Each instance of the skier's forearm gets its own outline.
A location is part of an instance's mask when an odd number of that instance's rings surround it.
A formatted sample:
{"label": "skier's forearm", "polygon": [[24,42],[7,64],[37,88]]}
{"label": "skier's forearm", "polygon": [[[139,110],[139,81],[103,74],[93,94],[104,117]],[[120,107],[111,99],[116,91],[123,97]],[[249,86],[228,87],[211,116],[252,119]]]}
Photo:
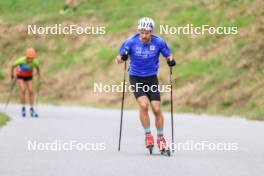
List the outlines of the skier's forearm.
{"label": "skier's forearm", "polygon": [[14,73],[15,66],[12,66],[10,72],[11,81],[12,80],[16,79],[15,78]]}
{"label": "skier's forearm", "polygon": [[118,64],[124,63],[123,62],[122,58],[121,60],[121,55],[117,55],[115,59],[115,62]]}
{"label": "skier's forearm", "polygon": [[40,68],[38,67],[36,68],[37,72],[38,79],[42,78],[41,77]]}
{"label": "skier's forearm", "polygon": [[13,76],[14,76],[14,71],[15,67],[13,65],[10,70],[10,75]]}

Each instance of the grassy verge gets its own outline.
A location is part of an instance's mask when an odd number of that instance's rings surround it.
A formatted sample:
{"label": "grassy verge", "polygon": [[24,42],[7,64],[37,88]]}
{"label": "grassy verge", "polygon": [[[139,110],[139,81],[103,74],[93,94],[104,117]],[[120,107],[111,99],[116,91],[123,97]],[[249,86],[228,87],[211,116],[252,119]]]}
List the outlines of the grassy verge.
{"label": "grassy verge", "polygon": [[[63,1],[19,0],[0,1],[0,9],[1,13],[0,20],[2,31],[10,31],[11,35],[1,34],[5,37],[0,42],[3,47],[0,54],[0,65],[4,65],[0,70],[0,92],[6,92],[8,74],[11,63],[24,52],[25,47],[32,45],[37,49],[42,71],[45,76],[42,87],[40,101],[51,104],[68,104],[68,103],[111,108],[120,107],[120,95],[104,94],[96,96],[92,93],[93,83],[98,82],[113,84],[122,82],[123,67],[114,65],[113,60],[121,43],[135,31],[137,19],[146,15],[155,19],[157,28],[156,32],[159,36],[158,29],[160,24],[172,26],[185,26],[190,23],[197,27],[206,24],[212,26],[238,27],[238,35],[163,35],[177,60],[178,64],[173,73],[175,97],[174,111],[230,115],[239,115],[249,119],[264,120],[264,111],[261,107],[264,103],[264,76],[263,29],[262,24],[264,4],[260,0],[218,1],[190,1],[170,0],[147,3],[141,0],[128,1],[114,0],[109,1],[89,0],[84,0],[76,12],[69,11],[66,15],[58,15],[63,6]],[[41,37],[23,35],[19,32],[31,23],[41,26],[57,24],[69,24],[105,26],[108,35],[100,36],[49,36]],[[168,84],[168,72],[166,64],[161,61],[160,73],[159,77],[164,84]],[[169,96],[164,94],[162,105],[165,110],[169,110]],[[129,95],[130,99],[126,99],[126,108],[135,107],[133,96]],[[7,96],[2,93],[3,98]]]}
{"label": "grassy verge", "polygon": [[8,116],[0,112],[0,127],[4,126],[10,119]]}

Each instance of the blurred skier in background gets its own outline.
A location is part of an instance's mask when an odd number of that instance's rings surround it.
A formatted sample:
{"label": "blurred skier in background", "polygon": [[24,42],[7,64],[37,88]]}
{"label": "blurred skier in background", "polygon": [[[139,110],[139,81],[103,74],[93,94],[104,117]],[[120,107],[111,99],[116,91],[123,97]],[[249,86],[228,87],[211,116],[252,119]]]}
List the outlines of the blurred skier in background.
{"label": "blurred skier in background", "polygon": [[80,0],[65,0],[64,6],[62,10],[61,9],[60,14],[66,14],[70,9],[71,8],[74,10],[72,11],[76,11],[79,4],[80,4]]}
{"label": "blurred skier in background", "polygon": [[39,64],[38,60],[34,59],[36,58],[36,52],[34,48],[28,48],[25,53],[25,56],[18,58],[14,63],[11,68],[11,79],[12,81],[16,81],[19,87],[20,100],[22,107],[21,114],[22,112],[22,117],[26,117],[26,110],[25,106],[26,100],[25,102],[26,92],[26,88],[28,91],[29,95],[30,111],[31,117],[38,117],[38,114],[35,112],[34,107],[34,99],[33,78],[33,71],[36,67],[39,82],[40,80],[40,71]]}

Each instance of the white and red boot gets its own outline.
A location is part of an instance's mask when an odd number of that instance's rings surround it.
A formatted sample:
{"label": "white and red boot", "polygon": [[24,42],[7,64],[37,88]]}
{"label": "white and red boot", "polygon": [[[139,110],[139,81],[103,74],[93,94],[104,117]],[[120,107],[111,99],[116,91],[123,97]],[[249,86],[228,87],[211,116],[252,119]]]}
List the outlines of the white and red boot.
{"label": "white and red boot", "polygon": [[163,154],[167,154],[169,157],[171,153],[170,154],[170,150],[168,144],[163,135],[158,135],[157,138],[157,144],[159,149],[162,155]]}
{"label": "white and red boot", "polygon": [[152,133],[146,133],[145,136],[145,140],[146,148],[148,148],[150,153],[151,155],[153,150],[154,144],[154,139],[152,135],[150,134]]}

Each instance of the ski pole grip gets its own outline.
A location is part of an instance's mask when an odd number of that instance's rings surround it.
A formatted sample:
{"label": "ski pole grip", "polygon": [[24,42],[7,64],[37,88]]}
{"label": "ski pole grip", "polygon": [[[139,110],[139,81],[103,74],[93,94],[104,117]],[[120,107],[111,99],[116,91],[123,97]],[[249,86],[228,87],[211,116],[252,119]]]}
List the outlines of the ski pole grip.
{"label": "ski pole grip", "polygon": [[128,59],[128,52],[126,51],[125,53],[121,55],[121,59],[124,61],[127,61]]}

